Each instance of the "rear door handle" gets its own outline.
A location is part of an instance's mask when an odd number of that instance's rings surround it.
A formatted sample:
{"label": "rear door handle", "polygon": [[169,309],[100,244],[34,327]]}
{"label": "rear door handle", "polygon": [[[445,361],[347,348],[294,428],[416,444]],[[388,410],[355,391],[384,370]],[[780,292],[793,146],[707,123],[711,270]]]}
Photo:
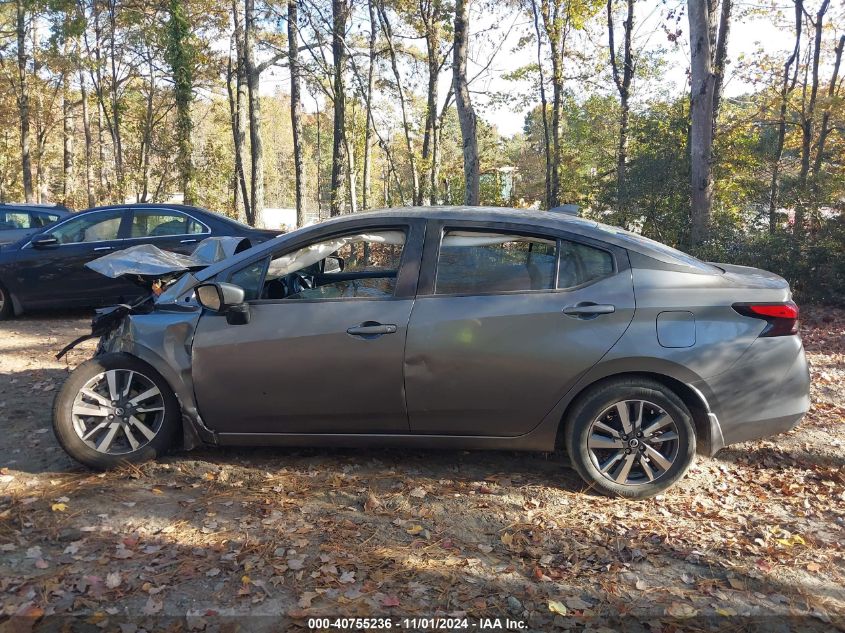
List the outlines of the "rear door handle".
{"label": "rear door handle", "polygon": [[584,319],[594,318],[600,315],[615,313],[615,306],[608,304],[597,304],[589,302],[584,302],[571,306],[565,307],[562,312],[566,315]]}
{"label": "rear door handle", "polygon": [[110,246],[103,246],[101,247],[95,247],[93,250],[96,252],[105,251],[109,251],[114,250],[114,247]]}
{"label": "rear door handle", "polygon": [[397,326],[393,324],[383,324],[371,321],[367,321],[357,326],[351,327],[347,329],[347,333],[353,336],[359,336],[365,338],[372,338],[386,334],[397,333]]}
{"label": "rear door handle", "polygon": [[184,239],[179,242],[182,244],[195,243],[199,240],[197,239]]}

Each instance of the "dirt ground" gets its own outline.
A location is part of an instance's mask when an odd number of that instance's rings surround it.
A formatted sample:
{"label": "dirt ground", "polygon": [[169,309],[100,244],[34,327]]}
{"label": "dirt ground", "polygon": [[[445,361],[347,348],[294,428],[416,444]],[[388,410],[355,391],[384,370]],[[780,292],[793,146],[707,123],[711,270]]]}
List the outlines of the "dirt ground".
{"label": "dirt ground", "polygon": [[[845,622],[845,311],[804,310],[803,333],[813,372],[813,408],[803,423],[789,434],[728,448],[713,459],[699,457],[686,479],[663,496],[644,502],[609,500],[590,493],[559,456],[481,452],[436,452],[385,450],[201,450],[169,456],[159,462],[106,474],[91,473],[68,460],[49,429],[52,399],[70,369],[92,353],[93,342],[73,351],[66,363],[53,357],[66,342],[88,331],[84,313],[36,315],[0,324],[0,598],[0,631],[67,630],[280,631],[311,626],[310,617],[393,617],[393,629],[482,629],[486,617],[502,628],[651,631],[702,630],[834,630]],[[403,622],[413,617],[456,617],[452,622]]]}

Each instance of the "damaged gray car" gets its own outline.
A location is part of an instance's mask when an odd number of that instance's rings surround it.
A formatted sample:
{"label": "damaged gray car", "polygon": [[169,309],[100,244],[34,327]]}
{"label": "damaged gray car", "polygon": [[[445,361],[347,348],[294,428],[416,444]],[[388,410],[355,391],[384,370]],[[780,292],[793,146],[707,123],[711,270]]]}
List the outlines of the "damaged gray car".
{"label": "damaged gray car", "polygon": [[564,446],[575,468],[588,484],[605,494],[642,498],[659,493],[682,477],[698,452],[712,455],[726,445],[792,429],[809,409],[809,373],[797,327],[798,311],[785,280],[764,270],[705,262],[621,229],[558,213],[462,207],[391,210],[343,217],[287,234],[239,253],[234,244],[209,246],[211,255],[169,258],[164,252],[116,253],[91,264],[105,274],[133,276],[155,290],[146,300],[97,313],[92,334],[101,337],[97,354],[72,372],[54,402],[54,429],[60,444],[77,461],[98,469],[154,458],[175,447],[187,449],[200,445],[373,446],[551,451]]}

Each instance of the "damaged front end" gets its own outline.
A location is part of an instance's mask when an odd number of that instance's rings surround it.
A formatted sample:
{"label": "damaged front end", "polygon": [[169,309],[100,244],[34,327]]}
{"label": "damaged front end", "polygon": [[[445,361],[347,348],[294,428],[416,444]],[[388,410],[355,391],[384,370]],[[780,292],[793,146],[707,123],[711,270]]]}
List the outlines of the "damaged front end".
{"label": "damaged front end", "polygon": [[118,305],[96,310],[91,325],[91,333],[72,341],[59,352],[56,358],[61,358],[83,341],[100,338],[95,356],[113,353],[129,354],[151,365],[170,385],[180,403],[183,417],[183,448],[189,449],[206,442],[214,443],[214,434],[202,424],[196,407],[191,372],[191,345],[195,328],[201,313],[201,308],[194,299],[191,290],[197,283],[194,273],[251,247],[248,239],[230,237],[212,237],[200,242],[191,255],[167,252],[150,245],[138,246],[112,253],[85,265],[107,277],[130,279],[150,292],[134,303]]}

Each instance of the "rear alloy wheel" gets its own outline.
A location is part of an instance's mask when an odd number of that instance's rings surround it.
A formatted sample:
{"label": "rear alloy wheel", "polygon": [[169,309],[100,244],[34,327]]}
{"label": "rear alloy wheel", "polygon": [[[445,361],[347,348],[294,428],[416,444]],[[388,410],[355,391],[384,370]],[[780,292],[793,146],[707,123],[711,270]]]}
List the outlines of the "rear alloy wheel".
{"label": "rear alloy wheel", "polygon": [[603,494],[633,498],[647,498],[665,490],[683,476],[691,463],[695,452],[695,436],[689,411],[682,401],[662,384],[649,380],[624,379],[603,384],[588,392],[576,404],[568,420],[566,437],[568,451],[574,466],[581,476]]}
{"label": "rear alloy wheel", "polygon": [[154,458],[165,451],[172,445],[179,418],[179,405],[168,384],[152,367],[134,357],[124,354],[110,354],[86,362],[73,372],[57,396],[54,406],[54,430],[61,445],[76,460],[91,467],[101,469],[111,468],[125,461],[136,462]]}

